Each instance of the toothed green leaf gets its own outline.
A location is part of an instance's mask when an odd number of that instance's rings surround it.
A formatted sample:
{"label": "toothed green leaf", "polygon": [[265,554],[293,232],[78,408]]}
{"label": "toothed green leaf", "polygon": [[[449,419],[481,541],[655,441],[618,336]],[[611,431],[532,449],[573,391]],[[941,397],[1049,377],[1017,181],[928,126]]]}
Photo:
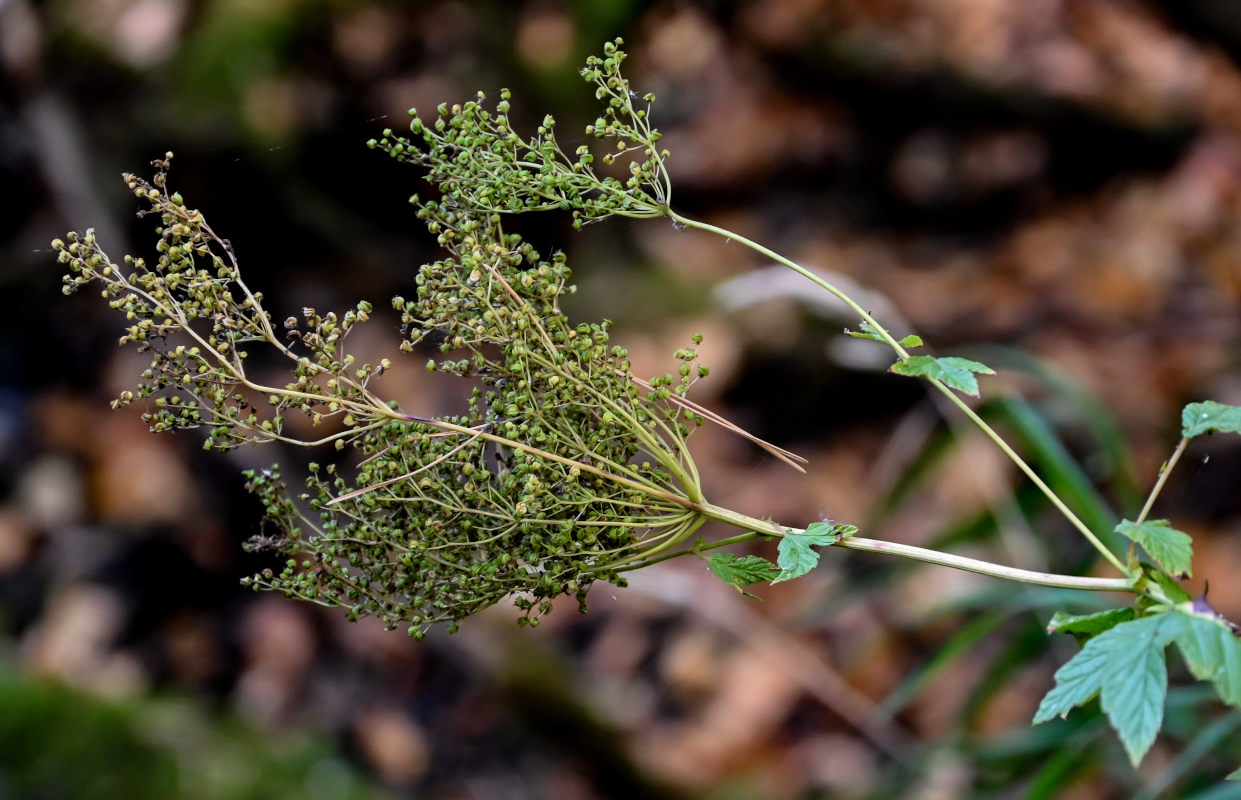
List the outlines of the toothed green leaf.
{"label": "toothed green leaf", "polygon": [[722,580],[740,591],[741,586],[772,580],[780,571],[778,567],[766,559],[755,555],[748,555],[741,557],[728,553],[714,553],[708,558],[707,565],[710,571]]}
{"label": "toothed green leaf", "polygon": [[1185,627],[1176,640],[1179,648],[1192,674],[1199,680],[1213,682],[1221,699],[1235,707],[1241,707],[1241,646],[1232,630],[1214,615],[1195,612],[1192,603],[1177,607],[1185,618]]}
{"label": "toothed green leaf", "polygon": [[1152,745],[1162,721],[1167,685],[1165,647],[1186,629],[1185,614],[1170,612],[1121,623],[1091,639],[1076,656],[1056,672],[1056,686],[1043,698],[1034,720],[1036,724],[1066,713],[1099,693],[1102,708],[1122,742],[1132,762],[1137,765]]}
{"label": "toothed green leaf", "polygon": [[913,356],[906,360],[895,363],[890,369],[897,374],[912,376],[923,376],[936,379],[952,388],[973,396],[978,396],[979,391],[975,373],[992,375],[994,371],[985,365],[972,360],[956,357],[947,357]]}
{"label": "toothed green leaf", "polygon": [[1184,437],[1189,438],[1212,432],[1241,433],[1241,407],[1227,405],[1212,401],[1187,404],[1182,413],[1182,433]]}
{"label": "toothed green leaf", "polygon": [[777,563],[781,571],[771,582],[776,583],[802,576],[814,568],[819,560],[819,554],[812,549],[813,546],[829,546],[856,533],[855,526],[824,522],[810,524],[805,531],[788,533],[782,537],[778,546],[778,556]]}
{"label": "toothed green leaf", "polygon": [[1190,536],[1172,528],[1166,520],[1148,520],[1140,524],[1125,520],[1116,526],[1115,531],[1142,546],[1164,571],[1173,575],[1191,575],[1192,567],[1192,540]]}
{"label": "toothed green leaf", "polygon": [[1034,718],[1035,724],[1063,715],[1099,694],[1102,708],[1136,766],[1152,745],[1162,721],[1167,688],[1165,648],[1175,641],[1192,674],[1199,680],[1212,682],[1223,702],[1241,708],[1241,647],[1231,627],[1199,602],[1189,602],[1166,612],[1120,623],[1089,640],[1081,651],[1055,673],[1056,686],[1044,697]]}
{"label": "toothed green leaf", "polygon": [[1091,637],[1096,636],[1122,623],[1133,619],[1136,612],[1131,608],[1118,608],[1085,615],[1072,615],[1058,611],[1054,614],[1047,627],[1048,633],[1060,633],[1073,635],[1083,642]]}

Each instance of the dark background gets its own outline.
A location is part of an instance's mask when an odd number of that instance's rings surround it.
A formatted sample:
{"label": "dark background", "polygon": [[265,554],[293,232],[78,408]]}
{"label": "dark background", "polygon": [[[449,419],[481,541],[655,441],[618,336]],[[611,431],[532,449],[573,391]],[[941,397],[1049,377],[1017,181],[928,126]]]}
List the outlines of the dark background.
{"label": "dark background", "polygon": [[[755,0],[751,2],[328,2],[324,0],[0,1],[0,194],[0,509],[0,797],[353,797],[488,798],[1241,797],[1216,781],[1241,762],[1241,724],[1195,688],[1172,691],[1165,734],[1136,773],[1094,709],[1032,730],[1027,721],[1074,644],[1044,635],[1051,610],[1108,602],[834,551],[811,577],[741,598],[693,563],[669,563],[635,575],[633,588],[597,587],[586,618],[566,604],[537,631],[518,631],[510,609],[498,608],[421,644],[329,611],[242,591],[238,579],[264,565],[239,547],[259,529],[259,509],[242,491],[241,469],[305,456],[268,448],[212,457],[193,435],[150,436],[134,410],[111,412],[107,400],[134,383],[144,359],[114,346],[121,323],[88,293],[65,299],[49,240],[92,225],[111,254],[149,255],[155,237],[119,177],[175,150],[171,184],[235,245],[249,284],[264,291],[277,318],[304,305],[339,309],[408,292],[416,265],[438,256],[406,202],[421,176],[363,145],[383,127],[403,128],[407,111],[512,88],[516,121],[530,129],[550,110],[568,133],[595,119],[592,94],[575,70],[608,37],[625,36],[635,88],[657,92],[679,210],[755,238],[835,279],[863,286],[863,302],[901,333],[916,329],[937,351],[979,358],[1002,371],[984,383],[985,409],[1100,531],[1135,511],[1176,439],[1181,406],[1201,398],[1241,404],[1241,21],[1228,0],[1125,2],[1118,0]],[[804,477],[716,430],[695,435],[695,448],[713,501],[797,526],[823,516],[861,525],[865,535],[945,548],[1029,568],[1109,573],[990,445],[932,403],[918,383],[888,375],[882,349],[838,334],[856,322],[790,274],[751,274],[771,266],[738,245],[657,222],[611,221],[576,234],[556,216],[520,223],[539,249],[565,248],[581,289],[568,311],[576,319],[612,318],[641,375],[659,374],[694,330],[713,373],[695,399],[811,460]],[[1241,620],[1241,446],[1215,436],[1194,444],[1154,511],[1195,536],[1198,569],[1189,586]],[[462,398],[408,359],[380,384],[407,407],[450,412]],[[396,321],[381,317],[357,344],[366,354],[395,351]]]}

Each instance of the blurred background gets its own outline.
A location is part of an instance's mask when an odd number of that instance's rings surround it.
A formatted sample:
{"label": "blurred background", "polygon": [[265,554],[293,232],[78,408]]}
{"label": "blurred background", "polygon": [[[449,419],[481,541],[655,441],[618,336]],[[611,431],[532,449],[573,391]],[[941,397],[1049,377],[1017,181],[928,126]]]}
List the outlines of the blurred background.
{"label": "blurred background", "polygon": [[[1165,733],[1136,772],[1094,707],[1031,729],[1034,707],[1076,645],[1043,629],[1055,608],[1084,612],[1122,598],[1076,596],[847,552],[826,552],[812,576],[741,597],[694,563],[669,563],[634,575],[631,588],[596,587],[586,617],[566,602],[537,631],[517,630],[512,608],[497,608],[420,644],[330,611],[241,590],[238,579],[267,565],[240,545],[260,530],[260,509],[243,491],[240,469],[307,457],[270,448],[208,456],[195,435],[150,436],[135,409],[111,412],[107,401],[134,383],[145,359],[115,346],[121,323],[88,293],[65,299],[49,240],[92,225],[111,254],[149,255],[156,239],[119,177],[175,150],[171,184],[235,245],[250,285],[265,292],[277,317],[304,305],[339,309],[409,291],[417,265],[438,256],[405,201],[422,177],[363,145],[383,127],[403,128],[408,110],[512,88],[515,120],[528,128],[553,111],[567,137],[597,115],[576,68],[609,37],[626,37],[635,89],[656,92],[680,211],[751,236],[849,286],[899,334],[915,330],[940,352],[977,358],[999,369],[979,405],[1099,532],[1135,512],[1177,437],[1181,405],[1206,398],[1241,405],[1241,15],[1228,0],[832,0],[377,2],[327,0],[0,0],[0,187],[9,210],[0,217],[0,787],[0,798],[703,798],[1241,798],[1221,777],[1241,763],[1241,714],[1224,712],[1175,660]],[[1108,574],[1089,549],[991,447],[910,380],[885,374],[886,350],[839,334],[857,321],[738,245],[657,222],[608,222],[575,234],[555,215],[519,223],[542,251],[565,248],[581,289],[567,310],[574,319],[612,318],[640,376],[664,372],[690,333],[701,330],[710,374],[696,400],[811,461],[804,476],[716,429],[694,436],[710,499],[795,526],[826,517],[861,525],[863,533],[1033,568]],[[1215,436],[1195,442],[1153,512],[1195,536],[1198,571],[1189,584],[1235,621],[1241,610],[1241,440]],[[442,414],[460,407],[460,388],[397,356],[380,387],[408,407]],[[365,354],[395,351],[397,321],[381,317],[354,341]]]}

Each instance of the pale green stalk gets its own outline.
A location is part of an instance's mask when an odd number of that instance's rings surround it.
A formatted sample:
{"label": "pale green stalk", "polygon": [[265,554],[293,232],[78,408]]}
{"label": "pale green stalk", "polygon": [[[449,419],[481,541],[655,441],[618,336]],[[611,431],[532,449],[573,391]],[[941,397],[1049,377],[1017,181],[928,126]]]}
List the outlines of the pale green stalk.
{"label": "pale green stalk", "polygon": [[[861,551],[885,554],[1027,584],[1093,591],[1133,591],[1133,581],[1129,578],[1104,578],[1068,575],[1013,568],[985,561],[914,546],[853,536],[840,539],[832,546]],[[697,554],[704,551],[763,537],[775,537],[799,533],[801,529],[787,528],[772,521],[755,518],[718,506],[703,503],[701,510],[705,517],[750,530],[751,532],[672,553],[668,553],[625,567],[621,571],[635,569],[680,556]]]}
{"label": "pale green stalk", "polygon": [[[1125,566],[1043,480],[1023,458],[1012,449],[1002,437],[949,387],[934,377],[926,376],[927,380],[956,406],[995,443],[1008,458],[1031,480],[1066,519],[1117,569],[1123,573],[1129,572]],[[901,361],[909,360],[909,352],[872,315],[845,293],[810,270],[755,241],[726,229],[685,217],[667,208],[668,217],[683,226],[711,232],[739,243],[795,271],[838,298],[870,325],[895,352]]]}

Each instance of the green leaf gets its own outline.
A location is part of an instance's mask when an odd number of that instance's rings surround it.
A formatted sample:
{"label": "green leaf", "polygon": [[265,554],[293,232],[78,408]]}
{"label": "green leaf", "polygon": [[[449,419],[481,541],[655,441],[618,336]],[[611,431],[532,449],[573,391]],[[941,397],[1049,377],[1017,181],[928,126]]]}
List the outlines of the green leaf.
{"label": "green leaf", "polygon": [[1147,577],[1158,585],[1162,590],[1167,598],[1176,603],[1182,603],[1192,600],[1191,595],[1173,578],[1149,565],[1143,563]]}
{"label": "green leaf", "polygon": [[[1129,642],[1127,647],[1113,654],[1113,659],[1103,677],[1101,705],[1111,724],[1118,734],[1133,764],[1138,765],[1153,743],[1161,726],[1167,690],[1167,675],[1164,648],[1154,636],[1143,636]],[[1113,629],[1126,633],[1123,627]]]}
{"label": "green leaf", "polygon": [[819,560],[819,554],[813,550],[804,537],[794,534],[786,534],[780,541],[778,548],[778,556],[777,563],[781,570],[777,577],[772,580],[773,584],[802,576],[812,570],[817,564]]}
{"label": "green leaf", "polygon": [[823,546],[833,545],[842,539],[852,537],[858,531],[855,526],[827,521],[811,523],[803,532],[795,534],[804,538],[811,544]]}
{"label": "green leaf", "polygon": [[1241,768],[1238,768],[1228,775],[1224,778],[1229,781],[1241,781]]}
{"label": "green leaf", "polygon": [[1043,698],[1033,720],[1033,724],[1038,724],[1056,717],[1065,717],[1071,709],[1087,702],[1099,692],[1102,686],[1102,674],[1107,665],[1109,655],[1106,645],[1099,643],[1108,635],[1117,629],[1113,629],[1091,640],[1071,659],[1056,672],[1054,677],[1056,684]]}
{"label": "green leaf", "polygon": [[755,555],[748,555],[741,557],[728,553],[714,553],[708,558],[707,565],[709,570],[722,580],[740,591],[742,586],[765,581],[771,581],[779,572],[778,567],[766,559]]}
{"label": "green leaf", "polygon": [[[879,331],[879,329],[865,321],[860,324],[862,331],[853,331],[846,328],[845,333],[851,337],[869,339],[886,343],[888,341]],[[909,334],[897,341],[902,347],[910,348],[914,348],[922,346],[923,340],[918,336],[914,334]]]}
{"label": "green leaf", "polygon": [[1190,575],[1192,568],[1192,538],[1183,532],[1171,528],[1167,520],[1149,520],[1140,524],[1125,520],[1116,526],[1114,531],[1141,545],[1159,565],[1166,572],[1173,575]]}
{"label": "green leaf", "polygon": [[894,373],[911,376],[923,376],[936,379],[952,388],[973,396],[979,396],[978,383],[973,373],[994,374],[993,370],[981,363],[967,359],[956,357],[946,357],[936,358],[928,356],[913,356],[904,361],[899,361],[890,368]]}
{"label": "green leaf", "polygon": [[1090,640],[1077,655],[1056,672],[1056,685],[1043,699],[1033,721],[1039,723],[1065,714],[1074,707],[1086,702],[1097,693],[1111,725],[1117,732],[1132,762],[1137,765],[1152,745],[1161,723],[1167,687],[1165,647],[1189,628],[1185,614],[1169,612],[1118,624]]}
{"label": "green leaf", "polygon": [[781,571],[772,581],[773,584],[802,576],[814,568],[819,560],[819,554],[813,550],[811,546],[829,546],[856,533],[856,527],[832,522],[817,522],[808,526],[805,531],[787,533],[779,541],[777,563]]}
{"label": "green leaf", "polygon": [[1176,613],[1185,618],[1184,630],[1177,636],[1176,642],[1192,674],[1199,680],[1214,682],[1218,693],[1225,702],[1235,707],[1241,707],[1241,645],[1229,627],[1213,614],[1195,612],[1191,603],[1178,606]]}
{"label": "green leaf", "polygon": [[[1136,766],[1153,742],[1161,724],[1167,688],[1165,648],[1175,640],[1192,674],[1199,680],[1213,682],[1220,697],[1228,704],[1241,708],[1241,646],[1229,625],[1212,612],[1202,610],[1193,601],[1166,612],[1118,624],[1087,642],[1081,651],[1055,673],[1056,685],[1043,699],[1033,721],[1037,724],[1064,714],[1099,693],[1103,710]],[[1229,779],[1241,778],[1241,769]]]}
{"label": "green leaf", "polygon": [[1054,614],[1047,627],[1048,633],[1073,634],[1080,642],[1107,631],[1119,624],[1134,619],[1135,611],[1131,608],[1117,608],[1084,615],[1072,615],[1059,611]]}
{"label": "green leaf", "polygon": [[1227,405],[1211,401],[1187,404],[1182,413],[1182,433],[1184,437],[1189,438],[1215,431],[1229,433],[1241,433],[1241,407]]}

